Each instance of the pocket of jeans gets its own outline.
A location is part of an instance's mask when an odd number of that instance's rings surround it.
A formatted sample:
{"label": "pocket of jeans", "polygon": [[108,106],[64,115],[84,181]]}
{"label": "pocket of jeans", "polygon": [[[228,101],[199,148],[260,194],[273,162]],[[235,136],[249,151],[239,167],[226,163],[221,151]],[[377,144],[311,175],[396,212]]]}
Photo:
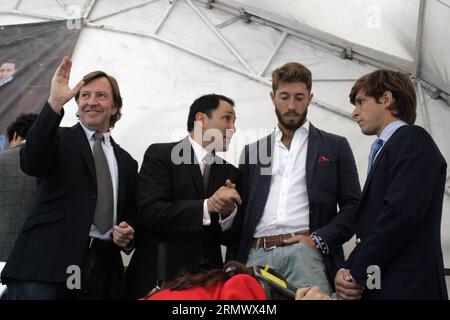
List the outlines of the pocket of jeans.
{"label": "pocket of jeans", "polygon": [[319,256],[321,256],[321,252],[316,247],[312,247],[305,243],[299,242],[300,245],[306,248],[310,251]]}

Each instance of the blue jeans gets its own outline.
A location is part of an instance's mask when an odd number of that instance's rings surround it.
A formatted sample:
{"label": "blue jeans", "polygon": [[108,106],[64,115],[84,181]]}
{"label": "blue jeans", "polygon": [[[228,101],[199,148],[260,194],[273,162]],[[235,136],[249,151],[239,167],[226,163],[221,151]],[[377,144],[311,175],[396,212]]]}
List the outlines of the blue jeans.
{"label": "blue jeans", "polygon": [[65,298],[65,288],[63,283],[39,282],[30,281],[14,280],[9,280],[7,286],[6,290],[1,297],[1,300],[60,300]]}
{"label": "blue jeans", "polygon": [[257,249],[251,249],[247,262],[247,266],[255,266],[264,267],[267,263],[272,268],[284,276],[288,283],[298,288],[313,286],[319,286],[321,291],[329,295],[332,293],[331,286],[327,279],[325,267],[322,255],[318,250],[302,243],[297,243],[291,245],[279,247],[269,250],[263,248]]}

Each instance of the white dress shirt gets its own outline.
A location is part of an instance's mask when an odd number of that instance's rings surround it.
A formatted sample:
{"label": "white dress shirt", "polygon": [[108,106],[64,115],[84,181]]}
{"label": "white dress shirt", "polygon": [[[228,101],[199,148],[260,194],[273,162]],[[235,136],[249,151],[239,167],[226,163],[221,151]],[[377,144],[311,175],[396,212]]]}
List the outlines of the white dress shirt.
{"label": "white dress shirt", "polygon": [[[188,137],[191,145],[193,149],[198,163],[199,163],[201,172],[203,177],[204,168],[206,164],[204,160],[208,152],[199,144],[189,136]],[[222,231],[226,231],[230,229],[234,220],[237,210],[237,205],[230,215],[224,219],[219,215],[219,224],[221,227]],[[211,223],[211,219],[207,204],[207,200],[205,198],[203,206],[203,225],[208,227]]]}
{"label": "white dress shirt", "polygon": [[[106,157],[109,169],[111,175],[113,190],[113,203],[114,207],[113,220],[113,225],[117,225],[117,213],[118,191],[118,167],[113,148],[111,142],[111,132],[103,133],[104,139],[102,143],[102,147]],[[89,235],[93,237],[105,240],[109,240],[111,239],[110,235],[111,229],[104,234],[92,223]],[[91,147],[92,151],[95,140],[94,137],[95,131],[91,130],[80,123],[85,133]]]}
{"label": "white dress shirt", "polygon": [[306,184],[306,162],[309,130],[310,124],[308,119],[303,126],[296,130],[289,151],[281,140],[283,134],[277,125],[274,133],[275,135],[273,150],[271,183],[267,201],[263,212],[262,217],[257,225],[254,236],[256,238],[308,230],[309,228],[309,203]]}

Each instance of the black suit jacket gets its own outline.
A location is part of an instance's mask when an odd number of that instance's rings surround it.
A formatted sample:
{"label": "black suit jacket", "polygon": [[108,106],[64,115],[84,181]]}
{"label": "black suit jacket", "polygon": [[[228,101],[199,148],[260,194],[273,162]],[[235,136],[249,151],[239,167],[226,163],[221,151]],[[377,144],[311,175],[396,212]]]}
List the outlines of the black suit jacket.
{"label": "black suit jacket", "polygon": [[[9,278],[36,281],[65,282],[68,276],[67,268],[72,265],[81,265],[81,261],[87,247],[90,228],[93,222],[96,199],[96,178],[94,161],[90,145],[80,124],[67,128],[58,128],[63,115],[59,115],[47,104],[28,133],[26,145],[21,149],[21,168],[25,173],[38,177],[37,200],[25,222],[2,274],[3,281]],[[132,224],[136,209],[135,187],[137,178],[137,162],[124,150],[111,140],[117,162],[119,174],[118,206],[117,211],[119,222],[125,220]],[[119,247],[116,254],[120,257]]]}
{"label": "black suit jacket", "polygon": [[128,296],[133,298],[145,296],[156,284],[157,276],[157,270],[158,244],[162,242],[167,244],[167,261],[165,270],[166,280],[174,279],[178,272],[183,269],[190,272],[196,271],[200,264],[204,263],[210,267],[220,267],[223,263],[220,245],[232,243],[234,238],[233,233],[234,229],[223,233],[220,227],[217,214],[211,214],[211,226],[203,227],[203,200],[209,197],[229,179],[235,183],[238,179],[238,169],[216,156],[215,162],[211,167],[210,179],[207,192],[205,193],[200,168],[189,140],[186,138],[176,143],[153,144],[147,149],[139,175],[139,194],[138,201],[139,235],[136,239],[136,248],[127,271]]}
{"label": "black suit jacket", "polygon": [[365,290],[363,295],[364,299],[447,299],[441,243],[441,217],[447,165],[438,148],[430,136],[423,128],[416,126],[405,126],[398,129],[381,150],[374,163],[365,184],[358,210],[356,231],[359,242],[349,258],[348,267],[358,283],[365,287],[367,279],[366,272],[368,267],[372,265],[380,267],[381,273],[381,290]]}
{"label": "black suit jacket", "polygon": [[[330,250],[330,254],[324,257],[328,277],[332,284],[338,267],[344,265],[344,257],[342,245],[353,236],[354,218],[361,191],[354,157],[349,145],[345,138],[322,131],[310,124],[306,165],[306,179],[310,213],[309,231],[316,232],[325,240]],[[240,165],[242,195],[246,206],[243,221],[243,228],[239,250],[238,259],[245,263],[247,260],[251,244],[256,227],[262,216],[270,189],[271,179],[271,169],[274,140],[274,133],[252,144],[246,146],[241,156]],[[340,208],[339,213],[336,206]]]}

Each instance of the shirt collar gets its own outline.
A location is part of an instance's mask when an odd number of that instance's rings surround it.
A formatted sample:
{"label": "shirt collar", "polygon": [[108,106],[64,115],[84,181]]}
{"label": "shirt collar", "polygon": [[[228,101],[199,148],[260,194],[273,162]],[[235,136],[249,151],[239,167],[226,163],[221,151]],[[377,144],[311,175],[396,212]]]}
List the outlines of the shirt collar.
{"label": "shirt collar", "polygon": [[2,86],[8,83],[13,81],[14,79],[14,77],[13,76],[9,76],[9,77],[4,79],[1,81],[0,82],[0,86]]}
{"label": "shirt collar", "polygon": [[[96,131],[90,129],[83,125],[83,123],[79,122],[85,133],[88,140],[90,141],[94,139],[93,136],[94,135]],[[109,131],[105,133],[103,133],[104,139],[105,144],[108,144],[109,146],[110,142],[111,132]]]}
{"label": "shirt collar", "polygon": [[[306,119],[305,123],[299,128],[295,131],[294,136],[294,137],[298,135],[303,130],[305,130],[308,134],[310,127],[310,123],[308,119]],[[278,142],[280,142],[283,135],[283,133],[279,127],[278,123],[275,129],[275,140]]]}
{"label": "shirt collar", "polygon": [[188,135],[189,141],[193,149],[198,162],[201,163],[208,152],[196,141],[189,136]]}
{"label": "shirt collar", "polygon": [[379,138],[379,139],[383,140],[383,144],[385,144],[396,131],[401,127],[407,125],[407,123],[401,120],[398,120],[391,123],[383,129],[383,130]]}

